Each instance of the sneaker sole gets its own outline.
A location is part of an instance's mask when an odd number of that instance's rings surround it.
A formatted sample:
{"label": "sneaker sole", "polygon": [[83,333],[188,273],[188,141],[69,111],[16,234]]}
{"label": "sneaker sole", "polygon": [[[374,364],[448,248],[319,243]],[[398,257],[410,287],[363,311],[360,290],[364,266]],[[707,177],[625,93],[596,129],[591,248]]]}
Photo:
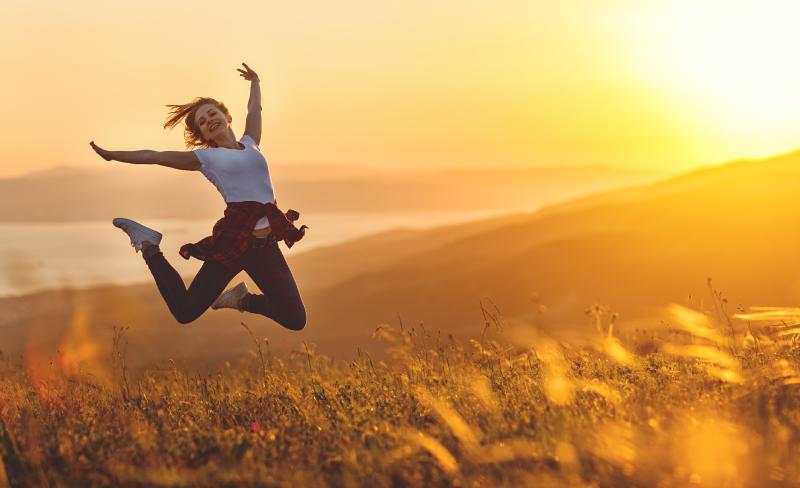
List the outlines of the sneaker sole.
{"label": "sneaker sole", "polygon": [[222,298],[222,295],[229,294],[233,294],[234,290],[243,289],[244,291],[241,298],[245,295],[249,293],[249,290],[244,282],[241,282],[234,287],[226,291],[212,303],[211,308],[215,310],[222,308],[229,308],[227,307],[222,307],[218,305],[218,301]]}

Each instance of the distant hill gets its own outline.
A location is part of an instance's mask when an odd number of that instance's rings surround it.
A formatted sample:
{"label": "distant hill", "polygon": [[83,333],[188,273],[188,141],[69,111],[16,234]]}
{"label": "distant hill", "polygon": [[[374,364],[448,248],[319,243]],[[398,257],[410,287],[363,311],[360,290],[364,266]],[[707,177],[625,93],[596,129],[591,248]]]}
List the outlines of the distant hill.
{"label": "distant hill", "polygon": [[[650,317],[654,309],[669,302],[700,304],[711,300],[705,283],[710,276],[730,300],[730,306],[759,304],[782,305],[800,303],[800,200],[800,151],[765,160],[744,160],[696,171],[659,183],[597,195],[545,209],[526,218],[495,229],[478,232],[362,273],[346,275],[342,281],[312,293],[310,299],[322,312],[320,329],[327,331],[351,317],[349,323],[364,330],[381,321],[392,321],[395,311],[403,311],[408,318],[451,329],[481,324],[476,312],[480,298],[489,295],[508,317],[535,317],[538,322],[558,327],[587,323],[582,311],[594,302],[606,304],[629,320]],[[550,310],[539,317],[531,297],[535,294]],[[297,256],[296,269],[303,270],[303,260],[313,256],[314,252]],[[356,326],[351,310],[364,317]]]}
{"label": "distant hill", "polygon": [[664,181],[586,197],[531,213],[522,213],[428,230],[387,232],[290,256],[289,262],[297,278],[308,309],[309,325],[302,333],[287,333],[265,318],[228,311],[209,313],[188,327],[175,324],[151,283],[129,287],[101,287],[84,291],[55,291],[0,301],[5,317],[0,319],[0,339],[15,337],[17,342],[31,324],[40,324],[35,340],[43,340],[62,324],[87,319],[95,330],[107,335],[111,324],[126,324],[136,328],[131,338],[142,360],[173,355],[220,357],[249,346],[238,322],[245,321],[276,348],[313,340],[329,351],[372,343],[371,334],[378,323],[406,324],[457,333],[480,329],[484,323],[479,302],[491,297],[505,317],[536,322],[555,333],[592,331],[583,310],[598,302],[621,314],[619,324],[643,325],[658,320],[657,307],[674,302],[709,308],[708,276],[729,300],[729,310],[748,305],[792,305],[800,302],[800,230],[797,220],[800,209],[800,151],[764,160],[743,160],[696,171]]}
{"label": "distant hill", "polygon": [[[535,168],[526,170],[414,171],[386,171],[348,166],[308,165],[271,165],[271,175],[278,203],[283,208],[294,208],[301,212],[386,212],[411,211],[460,211],[533,208],[590,193],[658,179],[661,174],[601,167]],[[179,171],[152,165],[139,166],[121,163],[110,163],[90,169],[63,167],[8,179],[0,179],[0,222],[106,220],[120,214],[135,214],[137,218],[220,218],[225,205],[214,187],[198,172]]]}

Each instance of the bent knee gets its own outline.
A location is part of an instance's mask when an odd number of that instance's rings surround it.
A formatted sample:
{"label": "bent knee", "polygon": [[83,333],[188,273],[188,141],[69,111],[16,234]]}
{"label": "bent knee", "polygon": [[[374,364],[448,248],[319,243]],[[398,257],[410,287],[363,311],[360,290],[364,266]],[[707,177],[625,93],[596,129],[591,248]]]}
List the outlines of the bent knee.
{"label": "bent knee", "polygon": [[196,320],[200,316],[195,313],[177,312],[179,313],[173,313],[174,318],[181,324],[185,325],[190,323]]}
{"label": "bent knee", "polygon": [[291,330],[298,331],[304,329],[306,324],[307,320],[305,312],[293,316],[281,321],[281,325]]}

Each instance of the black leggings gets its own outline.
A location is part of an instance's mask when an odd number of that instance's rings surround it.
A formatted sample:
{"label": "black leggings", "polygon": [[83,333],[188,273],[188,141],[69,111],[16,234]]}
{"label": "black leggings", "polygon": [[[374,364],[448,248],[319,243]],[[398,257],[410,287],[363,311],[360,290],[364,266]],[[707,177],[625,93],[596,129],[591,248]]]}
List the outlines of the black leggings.
{"label": "black leggings", "polygon": [[230,268],[219,263],[208,261],[204,263],[187,290],[183,280],[176,270],[168,262],[160,250],[145,258],[162,296],[175,319],[182,324],[190,323],[199,317],[214,301],[222,292],[230,281],[242,270],[249,275],[264,294],[249,294],[243,301],[245,311],[260,314],[272,319],[288,329],[295,330],[303,329],[306,323],[306,311],[294,279],[277,242],[269,241],[261,248],[252,247]]}

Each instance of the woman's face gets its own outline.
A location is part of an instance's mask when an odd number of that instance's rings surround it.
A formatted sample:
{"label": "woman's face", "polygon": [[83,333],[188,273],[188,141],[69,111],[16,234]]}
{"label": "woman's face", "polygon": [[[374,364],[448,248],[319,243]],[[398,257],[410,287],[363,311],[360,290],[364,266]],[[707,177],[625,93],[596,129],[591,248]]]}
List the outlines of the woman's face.
{"label": "woman's face", "polygon": [[207,103],[199,107],[195,114],[195,122],[201,133],[205,141],[215,140],[217,135],[226,131],[232,119],[230,118],[213,103]]}

